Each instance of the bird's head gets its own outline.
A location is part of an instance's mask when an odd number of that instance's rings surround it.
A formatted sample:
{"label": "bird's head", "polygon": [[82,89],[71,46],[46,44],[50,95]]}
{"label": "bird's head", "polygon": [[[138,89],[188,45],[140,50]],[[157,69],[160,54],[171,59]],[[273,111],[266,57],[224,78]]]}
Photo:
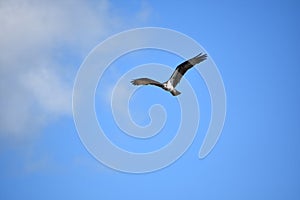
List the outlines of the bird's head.
{"label": "bird's head", "polygon": [[169,81],[168,81],[164,83],[163,84],[163,88],[168,91],[172,91],[170,90],[174,89]]}

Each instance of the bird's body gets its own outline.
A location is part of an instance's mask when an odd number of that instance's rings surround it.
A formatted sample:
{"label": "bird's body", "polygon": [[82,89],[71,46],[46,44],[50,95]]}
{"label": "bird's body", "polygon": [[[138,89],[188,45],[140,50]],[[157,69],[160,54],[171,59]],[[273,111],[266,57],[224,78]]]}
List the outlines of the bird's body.
{"label": "bird's body", "polygon": [[179,95],[181,93],[175,89],[170,80],[169,80],[164,83],[163,84],[163,89],[165,89],[167,91],[171,92],[172,95],[175,96]]}
{"label": "bird's body", "polygon": [[167,91],[168,90],[169,91],[174,90],[174,88],[172,84],[171,85],[171,81],[168,80],[168,81],[163,84]]}
{"label": "bird's body", "polygon": [[188,70],[194,66],[195,65],[203,61],[207,58],[207,55],[205,54],[200,53],[200,54],[184,62],[177,66],[175,70],[171,76],[166,82],[162,83],[159,82],[148,78],[142,78],[136,79],[130,82],[134,85],[152,85],[160,87],[165,90],[170,92],[173,96],[176,96],[182,93],[178,91],[175,88],[180,81],[182,77],[186,72]]}

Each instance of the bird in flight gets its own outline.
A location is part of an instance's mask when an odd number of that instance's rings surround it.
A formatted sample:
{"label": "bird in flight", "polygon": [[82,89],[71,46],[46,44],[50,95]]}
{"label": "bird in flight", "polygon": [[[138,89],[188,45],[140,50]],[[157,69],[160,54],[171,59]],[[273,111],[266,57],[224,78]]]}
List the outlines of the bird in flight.
{"label": "bird in flight", "polygon": [[162,83],[159,82],[148,78],[141,78],[132,80],[131,83],[134,85],[152,85],[157,86],[165,90],[170,92],[173,96],[176,96],[182,93],[175,89],[175,88],[180,81],[183,75],[191,68],[195,65],[207,59],[207,54],[203,54],[201,53],[196,56],[184,62],[177,66],[175,70],[171,76],[166,82]]}

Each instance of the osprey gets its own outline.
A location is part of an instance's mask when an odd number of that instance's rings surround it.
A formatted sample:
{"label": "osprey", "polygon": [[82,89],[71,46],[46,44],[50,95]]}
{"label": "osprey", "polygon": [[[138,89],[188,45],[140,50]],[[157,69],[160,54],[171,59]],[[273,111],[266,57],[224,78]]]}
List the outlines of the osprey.
{"label": "osprey", "polygon": [[183,75],[191,68],[195,65],[203,61],[207,58],[207,54],[204,54],[200,53],[200,54],[184,62],[177,66],[175,70],[171,76],[166,82],[162,83],[159,82],[148,78],[141,78],[132,80],[131,83],[134,85],[152,85],[160,87],[165,90],[170,92],[173,96],[176,96],[182,93],[178,91],[175,88],[180,81]]}

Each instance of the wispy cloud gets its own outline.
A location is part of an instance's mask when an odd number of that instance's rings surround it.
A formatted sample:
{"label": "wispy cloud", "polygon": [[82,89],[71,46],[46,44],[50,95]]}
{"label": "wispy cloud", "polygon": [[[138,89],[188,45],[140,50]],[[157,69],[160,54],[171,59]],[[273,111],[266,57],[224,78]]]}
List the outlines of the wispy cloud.
{"label": "wispy cloud", "polygon": [[[90,49],[102,40],[109,34],[125,27],[121,17],[113,14],[113,7],[106,1],[88,2],[83,0],[75,1],[61,1],[9,0],[0,2],[0,22],[1,26],[0,37],[0,91],[1,95],[0,106],[0,134],[3,135],[16,137],[25,136],[29,133],[48,123],[50,119],[56,118],[65,115],[71,115],[71,97],[72,87],[75,71],[85,55],[87,54]],[[140,10],[136,15],[137,16],[144,11]]]}

